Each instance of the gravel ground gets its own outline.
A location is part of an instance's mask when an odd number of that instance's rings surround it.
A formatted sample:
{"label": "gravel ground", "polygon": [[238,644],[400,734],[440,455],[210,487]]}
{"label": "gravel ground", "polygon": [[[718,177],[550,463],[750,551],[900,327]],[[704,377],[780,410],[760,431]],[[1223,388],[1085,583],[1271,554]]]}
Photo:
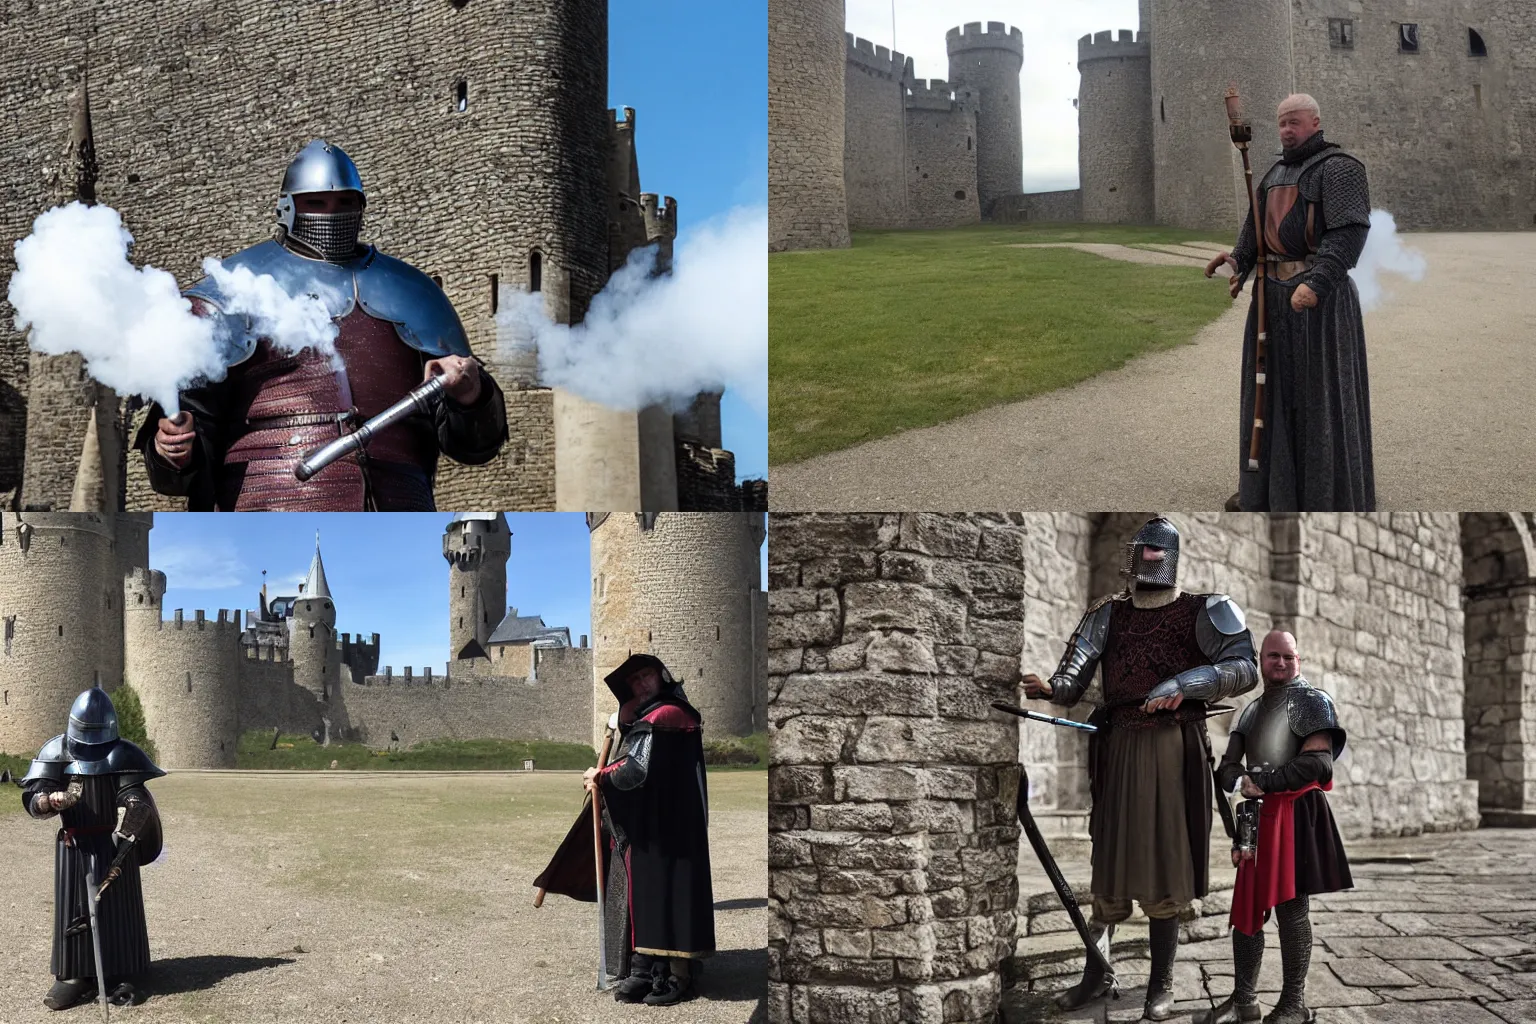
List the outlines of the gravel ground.
{"label": "gravel ground", "polygon": [[[165,821],[166,855],[143,873],[153,965],[148,1002],[113,1014],[137,1022],[556,1022],[661,1020],[736,1023],[766,1019],[766,773],[736,772],[711,774],[711,844],[718,949],[700,982],[701,998],[672,1009],[620,1006],[596,990],[595,906],[553,896],[535,910],[531,883],[579,812],[579,773],[178,773],[151,785]],[[94,1019],[100,1010],[81,1006],[62,1016],[44,1009],[51,928],[52,828],[18,813],[0,814],[0,859],[6,873],[0,911],[0,1024]]]}
{"label": "gravel ground", "polygon": [[[1237,400],[1246,298],[1199,333],[1190,345],[1147,356],[1069,388],[770,470],[770,495],[774,510],[849,511],[897,510],[1220,509],[1236,488]],[[1404,240],[1427,256],[1428,272],[1421,284],[1385,277],[1392,299],[1366,317],[1378,502],[1382,510],[1433,510],[1531,506],[1536,503],[1536,432],[1530,428],[1528,396],[1536,392],[1536,308],[1526,301],[1525,269],[1536,257],[1536,233],[1414,234]],[[1144,250],[1139,258],[1184,262],[1197,274],[1193,260]]]}

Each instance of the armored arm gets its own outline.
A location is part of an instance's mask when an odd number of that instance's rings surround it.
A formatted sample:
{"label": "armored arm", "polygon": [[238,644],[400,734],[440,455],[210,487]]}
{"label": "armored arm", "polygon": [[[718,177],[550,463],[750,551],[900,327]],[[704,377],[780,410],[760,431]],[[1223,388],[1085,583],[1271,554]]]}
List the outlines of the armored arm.
{"label": "armored arm", "polygon": [[481,390],[475,401],[466,406],[447,397],[437,405],[434,418],[439,445],[443,453],[461,464],[482,465],[494,459],[508,438],[504,393],[483,365],[477,370],[481,375]]}
{"label": "armored arm", "polygon": [[644,785],[648,778],[653,744],[653,733],[650,723],[642,720],[633,726],[626,741],[627,746],[625,755],[613,763],[600,777],[612,788],[621,792],[633,791]]}
{"label": "armored arm", "polygon": [[1049,681],[1052,688],[1049,700],[1053,703],[1071,706],[1078,702],[1092,681],[1105,646],[1112,609],[1112,602],[1106,601],[1088,612],[1080,622],[1068,642],[1066,650],[1056,670]]}
{"label": "armored arm", "polygon": [[1234,731],[1229,737],[1229,743],[1216,772],[1216,781],[1223,793],[1233,792],[1237,787],[1242,776],[1248,772],[1244,764],[1245,744],[1244,734]]}
{"label": "armored arm", "polygon": [[1326,159],[1317,170],[1325,229],[1317,244],[1315,264],[1303,280],[1323,299],[1335,289],[1345,284],[1349,270],[1357,264],[1366,242],[1370,221],[1368,183],[1364,166],[1354,158],[1342,155]]}
{"label": "armored arm", "polygon": [[60,812],[52,808],[45,797],[64,788],[58,783],[47,780],[37,780],[26,784],[23,789],[22,798],[24,808],[32,818],[44,819],[55,815]]}
{"label": "armored arm", "polygon": [[1214,594],[1208,596],[1205,606],[1197,615],[1195,629],[1197,643],[1211,664],[1193,667],[1155,686],[1147,696],[1149,701],[1181,694],[1186,699],[1210,701],[1238,695],[1252,689],[1259,681],[1255,648],[1241,609],[1226,595]]}

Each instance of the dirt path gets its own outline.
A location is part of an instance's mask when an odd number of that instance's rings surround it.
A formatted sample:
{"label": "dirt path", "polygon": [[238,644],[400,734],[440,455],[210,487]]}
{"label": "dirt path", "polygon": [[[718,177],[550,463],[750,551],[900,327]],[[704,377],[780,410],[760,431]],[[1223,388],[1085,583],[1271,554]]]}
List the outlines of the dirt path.
{"label": "dirt path", "polygon": [[[121,1011],[120,1020],[138,1022],[498,1022],[657,1021],[666,1013],[646,1006],[622,1007],[595,991],[596,927],[594,906],[554,896],[536,911],[531,884],[580,809],[579,774],[468,776],[176,774],[153,785],[165,822],[167,856],[143,873],[153,964],[148,1003]],[[766,983],[766,773],[711,774],[711,848],[719,955],[708,963],[698,999],[674,1011],[668,1019],[735,1024],[763,1018]],[[0,918],[0,1023],[95,1019],[99,1011],[81,1007],[62,1017],[46,1010],[53,851],[49,826],[18,814],[0,817],[0,860],[5,872]]]}
{"label": "dirt path", "polygon": [[[1237,403],[1241,332],[1246,305],[1235,305],[1184,347],[1147,356],[1070,388],[771,470],[770,499],[775,510],[882,510],[1219,509],[1236,487]],[[1536,257],[1536,233],[1409,235],[1406,242],[1426,255],[1430,269],[1421,284],[1386,278],[1392,298],[1365,319],[1370,363],[1378,504],[1381,509],[1435,510],[1536,505],[1536,434],[1528,414],[1529,395],[1536,392],[1536,309],[1525,300],[1527,267]],[[1184,264],[1197,274],[1197,258],[1139,249],[1143,256]]]}

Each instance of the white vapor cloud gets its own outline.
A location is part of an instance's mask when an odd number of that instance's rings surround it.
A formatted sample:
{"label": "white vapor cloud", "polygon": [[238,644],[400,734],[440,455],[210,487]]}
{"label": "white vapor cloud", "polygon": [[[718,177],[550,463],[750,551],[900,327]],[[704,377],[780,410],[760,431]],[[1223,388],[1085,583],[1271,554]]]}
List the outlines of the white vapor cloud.
{"label": "white vapor cloud", "polygon": [[497,317],[499,344],[505,359],[513,360],[536,345],[541,383],[562,388],[610,408],[636,409],[660,402],[679,408],[700,391],[730,388],[760,412],[767,408],[767,207],[739,208],[698,228],[676,246],[672,274],[651,278],[654,248],[637,250],[591,304],[582,324],[556,325],[545,316],[542,294],[516,293]]}
{"label": "white vapor cloud", "polygon": [[1370,312],[1390,296],[1379,279],[1383,272],[1394,273],[1414,282],[1422,281],[1427,268],[1426,259],[1420,251],[1405,246],[1397,232],[1393,215],[1385,209],[1371,210],[1369,234],[1360,258],[1355,267],[1348,272],[1359,290],[1362,311]]}
{"label": "white vapor cloud", "polygon": [[[213,320],[194,315],[172,274],[151,266],[135,267],[127,257],[134,240],[114,208],[73,202],[44,212],[34,221],[32,233],[15,244],[16,270],[8,284],[8,298],[16,310],[15,329],[30,332],[30,348],[45,355],[80,353],[92,378],[122,394],[136,394],[159,403],[171,417],[179,411],[178,393],[199,378],[221,380],[226,372]],[[270,275],[253,275],[246,267],[226,270],[217,259],[204,259],[203,271],[216,279],[225,294],[227,312],[251,315],[259,332],[286,354],[311,346],[335,363],[335,328],[316,283],[302,296],[290,298]]]}

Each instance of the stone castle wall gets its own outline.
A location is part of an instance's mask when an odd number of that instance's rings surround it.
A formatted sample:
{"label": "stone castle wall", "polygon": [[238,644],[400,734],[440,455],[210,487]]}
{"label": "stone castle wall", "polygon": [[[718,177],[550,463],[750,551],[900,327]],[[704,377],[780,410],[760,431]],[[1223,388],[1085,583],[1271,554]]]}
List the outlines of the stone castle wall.
{"label": "stone castle wall", "polygon": [[479,675],[425,676],[370,676],[362,686],[348,684],[343,690],[350,730],[363,742],[375,748],[404,747],[429,739],[485,739],[540,740],[574,743],[590,743],[592,649],[559,648],[538,650],[537,679]]}
{"label": "stone castle wall", "polygon": [[[240,722],[240,613],[221,610],[211,620],[199,609],[188,619],[179,608],[171,619],[162,621],[160,602],[132,607],[127,613],[126,682],[134,688],[143,707],[148,737],[156,747],[159,765],[166,768],[234,768]],[[129,579],[128,593],[145,592],[141,580]],[[153,573],[163,594],[164,574]]]}
{"label": "stone castle wall", "polygon": [[997,1015],[1001,986],[997,965],[1013,949],[1017,903],[1016,726],[987,705],[1017,693],[1019,652],[1023,641],[1024,529],[1017,514],[948,515],[774,515],[770,526],[769,661],[771,701],[769,1014],[785,1023],[925,1021],[989,1024]]}
{"label": "stone castle wall", "polygon": [[1002,223],[1040,222],[1073,223],[1083,221],[1083,203],[1081,189],[1038,193],[1031,193],[1002,197],[993,203],[988,216],[991,221]]}
{"label": "stone castle wall", "polygon": [[911,59],[848,34],[846,38],[844,179],[850,228],[898,228],[908,226],[906,152],[904,113],[906,85],[911,76]]}
{"label": "stone castle wall", "polygon": [[[531,253],[540,253],[551,304],[578,320],[607,277],[607,4],[602,0],[562,0],[545,3],[345,0],[323,4],[253,0],[182,0],[173,17],[144,17],[140,8],[95,0],[34,5],[7,20],[7,57],[0,57],[0,95],[9,114],[0,233],[13,240],[28,233],[32,219],[58,197],[50,178],[70,137],[66,92],[88,72],[99,200],[120,211],[136,240],[132,258],[171,271],[184,286],[198,279],[202,257],[227,255],[268,237],[283,167],[306,141],[324,136],[344,147],[358,164],[370,197],[363,237],[439,279],[466,325],[473,349],[495,372],[492,282],[527,283]],[[472,494],[510,508],[552,508],[552,465],[543,446],[530,440],[485,467],[460,468],[444,460],[438,498],[445,507]],[[28,441],[40,466],[77,460],[82,422],[70,415]],[[12,309],[0,306],[0,376],[24,394],[25,339],[10,330]],[[137,507],[165,507],[148,500],[140,466],[129,483]],[[68,501],[68,486],[61,476],[36,501]],[[16,452],[0,444],[0,491]],[[0,278],[15,270],[9,247],[0,248]],[[360,38],[366,40],[367,61],[354,60]],[[0,418],[16,402],[0,395]],[[461,82],[467,104],[457,109]]]}
{"label": "stone castle wall", "polygon": [[977,119],[981,101],[973,89],[939,80],[911,82],[905,115],[908,166],[912,169],[908,177],[908,227],[949,227],[980,222],[981,210],[977,181]]}
{"label": "stone castle wall", "polygon": [[768,0],[769,250],[848,247],[849,243],[847,198],[844,182],[845,84],[844,0]]}

